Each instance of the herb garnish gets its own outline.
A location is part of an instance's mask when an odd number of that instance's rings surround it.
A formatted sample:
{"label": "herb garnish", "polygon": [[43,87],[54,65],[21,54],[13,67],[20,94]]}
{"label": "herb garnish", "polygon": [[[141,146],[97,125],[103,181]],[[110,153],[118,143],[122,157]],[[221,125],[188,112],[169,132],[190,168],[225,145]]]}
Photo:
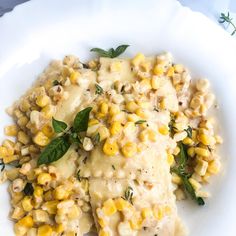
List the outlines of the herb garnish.
{"label": "herb garnish", "polygon": [[0,160],[1,172],[4,170],[6,165],[3,161],[4,160]]}
{"label": "herb garnish", "polygon": [[233,32],[230,34],[233,35],[236,33],[236,26],[233,22],[233,18],[230,17],[230,13],[228,11],[227,15],[223,13],[221,13],[221,16],[219,18],[219,23],[224,24],[226,22],[233,27],[234,31],[233,29]]}
{"label": "herb garnish", "polygon": [[61,85],[61,84],[58,80],[54,80],[53,82],[53,86]]}
{"label": "herb garnish", "polygon": [[125,191],[124,197],[123,198],[128,201],[132,204],[133,204],[132,200],[133,196],[133,188],[129,186],[128,186],[126,190]]}
{"label": "herb garnish", "polygon": [[192,129],[189,125],[187,129],[184,129],[184,131],[186,131],[188,137],[191,138],[192,138]]}
{"label": "herb garnish", "polygon": [[102,92],[104,92],[102,87],[97,84],[95,84],[96,90],[95,94],[96,94],[100,95],[104,93]]}
{"label": "herb garnish", "polygon": [[34,189],[32,185],[33,184],[28,182],[25,186],[23,190],[23,191],[26,196],[30,196],[33,195]]}
{"label": "herb garnish", "polygon": [[81,183],[81,179],[82,179],[80,175],[80,170],[81,172],[80,168],[77,173],[77,178]]}
{"label": "herb garnish", "polygon": [[100,134],[98,133],[96,133],[93,138],[93,144],[96,145],[100,142]]}
{"label": "herb garnish", "polygon": [[136,125],[142,124],[148,121],[145,120],[139,120],[135,122],[135,126]]}
{"label": "herb garnish", "polygon": [[194,201],[196,201],[198,205],[203,205],[205,204],[204,200],[200,197],[197,197],[197,196],[193,187],[189,180],[189,179],[191,176],[191,174],[186,171],[187,167],[188,155],[186,149],[186,148],[181,142],[179,145],[180,149],[179,158],[179,162],[177,166],[172,168],[171,167],[171,172],[172,172],[176,173],[180,178],[181,176],[183,186],[185,190],[190,196]]}
{"label": "herb garnish", "polygon": [[81,143],[79,134],[87,130],[88,126],[89,115],[92,108],[88,107],[84,109],[77,113],[76,117],[74,119],[73,125],[69,130],[65,132],[67,125],[66,123],[53,119],[52,122],[53,127],[55,132],[61,134],[61,135],[52,140],[45,148],[40,155],[38,161],[38,165],[44,164],[48,164],[55,161],[59,160],[68,150],[73,143],[77,144]]}
{"label": "herb garnish", "polygon": [[155,107],[154,106],[154,111],[159,112],[159,109]]}
{"label": "herb garnish", "polygon": [[117,49],[111,48],[108,50],[107,51],[100,48],[93,48],[89,51],[93,52],[96,52],[99,56],[104,57],[114,58],[119,56],[120,55],[126,50],[129,45],[121,45],[116,48]]}
{"label": "herb garnish", "polygon": [[170,136],[173,136],[176,130],[177,130],[175,126],[174,128],[175,118],[171,113],[171,119],[168,125],[170,134],[172,135]]}
{"label": "herb garnish", "polygon": [[113,164],[112,166],[113,170],[116,170],[115,166]]}

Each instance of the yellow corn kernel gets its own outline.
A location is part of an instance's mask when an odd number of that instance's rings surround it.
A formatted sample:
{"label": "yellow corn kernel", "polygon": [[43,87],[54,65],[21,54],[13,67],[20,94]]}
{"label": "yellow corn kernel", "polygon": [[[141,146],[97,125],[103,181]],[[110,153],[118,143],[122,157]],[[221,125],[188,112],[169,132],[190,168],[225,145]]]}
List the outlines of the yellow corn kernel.
{"label": "yellow corn kernel", "polygon": [[160,81],[158,77],[153,77],[151,80],[151,85],[152,89],[156,89],[155,90],[160,88]]}
{"label": "yellow corn kernel", "polygon": [[178,185],[182,184],[182,181],[181,176],[180,178],[177,174],[173,173],[172,174],[172,182]]}
{"label": "yellow corn kernel", "polygon": [[167,154],[167,161],[170,166],[172,166],[174,164],[175,160],[173,155],[171,154]]}
{"label": "yellow corn kernel", "polygon": [[49,214],[56,214],[57,210],[57,206],[59,202],[60,201],[54,200],[52,201],[48,201],[46,202],[42,205],[42,209],[47,211]]}
{"label": "yellow corn kernel", "polygon": [[222,144],[223,142],[223,138],[221,136],[217,135],[215,137],[215,142],[218,144]]}
{"label": "yellow corn kernel", "polygon": [[41,225],[40,227],[39,225],[37,236],[51,236],[52,234],[52,227],[49,225]]}
{"label": "yellow corn kernel", "polygon": [[205,145],[206,145],[206,146],[211,144],[212,142],[211,138],[205,134],[203,133],[202,133],[198,135],[198,140]]}
{"label": "yellow corn kernel", "polygon": [[4,129],[4,131],[5,135],[10,136],[16,136],[18,132],[18,127],[15,125],[8,125],[10,126],[6,126]]}
{"label": "yellow corn kernel", "polygon": [[146,89],[151,89],[152,88],[151,84],[151,80],[147,78],[145,78],[140,81],[140,86],[143,87],[148,88]]}
{"label": "yellow corn kernel", "polygon": [[109,137],[110,134],[108,129],[104,126],[102,126],[98,128],[98,132],[100,136],[100,141],[102,141]]}
{"label": "yellow corn kernel", "polygon": [[119,149],[118,145],[116,141],[113,141],[109,139],[106,139],[106,140],[103,146],[103,152],[107,155],[109,156],[113,156],[117,154],[119,150]]}
{"label": "yellow corn kernel", "polygon": [[172,77],[174,74],[175,70],[173,66],[171,66],[168,70],[166,75],[170,77]]}
{"label": "yellow corn kernel", "polygon": [[174,67],[174,71],[177,73],[182,73],[184,69],[182,65],[178,64],[175,64]]}
{"label": "yellow corn kernel", "polygon": [[114,115],[118,114],[120,111],[120,109],[118,105],[116,104],[112,104],[109,109],[109,115],[113,116]]}
{"label": "yellow corn kernel", "polygon": [[102,230],[99,231],[99,236],[110,236],[110,233],[109,232],[102,229]]}
{"label": "yellow corn kernel", "polygon": [[41,197],[43,194],[43,190],[40,186],[36,186],[34,189],[34,191],[33,195],[37,198],[37,197]]}
{"label": "yellow corn kernel", "polygon": [[192,178],[189,178],[189,182],[190,182],[195,191],[197,191],[201,188],[201,184],[196,180]]}
{"label": "yellow corn kernel", "polygon": [[45,117],[49,119],[53,117],[52,116],[55,114],[55,110],[56,111],[54,106],[52,105],[48,105],[44,107],[43,107],[41,111],[44,115]]}
{"label": "yellow corn kernel", "polygon": [[208,166],[208,162],[207,162],[203,160],[198,160],[196,167],[194,169],[197,174],[201,176],[204,176],[206,173]]}
{"label": "yellow corn kernel", "polygon": [[36,102],[37,105],[42,108],[49,104],[50,102],[50,97],[46,95],[41,95],[37,97]]}
{"label": "yellow corn kernel", "polygon": [[135,110],[136,115],[140,117],[145,119],[146,117],[147,119],[147,114],[145,114],[144,110],[140,108],[139,108]]}
{"label": "yellow corn kernel", "polygon": [[204,148],[199,147],[195,147],[195,153],[200,156],[205,157],[209,157],[210,155],[210,154],[209,150],[208,150]]}
{"label": "yellow corn kernel", "polygon": [[148,130],[144,130],[140,132],[139,137],[140,141],[145,142],[149,140]]}
{"label": "yellow corn kernel", "polygon": [[187,153],[190,157],[194,157],[195,153],[195,148],[193,147],[191,147],[187,149]]}
{"label": "yellow corn kernel", "polygon": [[101,228],[103,228],[107,226],[108,224],[108,223],[105,219],[99,218],[98,217],[98,222]]}
{"label": "yellow corn kernel", "polygon": [[195,142],[197,142],[197,131],[196,130],[192,130],[192,140]]}
{"label": "yellow corn kernel", "polygon": [[161,107],[159,108],[163,110],[166,109],[166,100],[164,97],[160,102],[159,106]]}
{"label": "yellow corn kernel", "polygon": [[138,53],[131,61],[131,64],[134,66],[139,66],[140,63],[145,61],[145,57],[142,53]]}
{"label": "yellow corn kernel", "polygon": [[43,132],[39,131],[34,137],[33,139],[34,143],[35,143],[40,146],[47,146],[45,145],[49,144],[50,140],[49,139]]}
{"label": "yellow corn kernel", "polygon": [[79,76],[80,78],[80,73],[77,71],[73,71],[70,76],[70,81],[72,84],[76,84],[78,80]]}
{"label": "yellow corn kernel", "polygon": [[106,114],[108,113],[108,108],[109,110],[108,104],[104,102],[103,101],[100,105],[100,112],[105,115]]}
{"label": "yellow corn kernel", "polygon": [[14,231],[16,236],[24,236],[27,232],[29,229],[30,228],[21,225],[17,223],[14,225]]}
{"label": "yellow corn kernel", "polygon": [[27,99],[25,99],[21,102],[20,107],[20,108],[22,112],[26,112],[29,111],[29,110],[31,106],[31,105]]}
{"label": "yellow corn kernel", "polygon": [[44,201],[50,201],[54,199],[53,192],[50,190],[48,191],[43,195]]}
{"label": "yellow corn kernel", "polygon": [[8,149],[6,147],[2,146],[0,146],[0,157],[2,158],[8,156]]}
{"label": "yellow corn kernel", "polygon": [[122,152],[125,157],[133,157],[137,152],[137,144],[132,142],[127,142],[122,148]]}
{"label": "yellow corn kernel", "polygon": [[182,142],[186,145],[193,145],[194,143],[192,139],[188,137],[185,138],[185,140],[184,138]]}
{"label": "yellow corn kernel", "polygon": [[10,163],[19,159],[19,155],[14,155],[10,156],[7,156],[3,157],[3,162],[6,164]]}
{"label": "yellow corn kernel", "polygon": [[19,142],[20,142],[26,145],[27,144],[30,142],[30,139],[28,135],[22,131],[19,131],[17,137]]}
{"label": "yellow corn kernel", "polygon": [[117,61],[113,62],[112,62],[110,66],[110,71],[113,72],[119,72],[120,71],[122,67],[121,62]]}
{"label": "yellow corn kernel", "polygon": [[120,133],[122,129],[122,126],[120,122],[116,121],[115,121],[111,124],[110,131],[111,135],[115,135]]}
{"label": "yellow corn kernel", "polygon": [[129,120],[127,121],[135,122],[139,120],[140,120],[140,116],[139,118],[136,114],[128,114],[127,119]]}
{"label": "yellow corn kernel", "polygon": [[19,220],[18,223],[19,225],[30,228],[33,227],[34,223],[32,217],[28,215],[29,216],[26,216]]}
{"label": "yellow corn kernel", "polygon": [[163,125],[158,128],[159,133],[161,133],[163,135],[168,135],[169,134],[169,130],[167,126],[165,125]]}
{"label": "yellow corn kernel", "polygon": [[153,70],[153,74],[159,76],[160,76],[164,74],[164,70],[162,66],[159,65],[155,65]]}
{"label": "yellow corn kernel", "polygon": [[125,108],[127,111],[131,112],[135,112],[136,109],[138,109],[138,105],[133,101],[130,101],[126,103]]}
{"label": "yellow corn kernel", "polygon": [[29,119],[25,116],[20,117],[17,121],[17,124],[21,127],[25,127],[28,122],[29,122]]}
{"label": "yellow corn kernel", "polygon": [[117,209],[115,203],[112,199],[110,199],[106,200],[103,204],[103,208],[102,209],[104,213],[106,216],[110,216],[116,213],[117,211]]}
{"label": "yellow corn kernel", "polygon": [[151,217],[152,217],[153,213],[152,215],[152,209],[150,208],[143,208],[141,211],[142,218],[145,219]]}
{"label": "yellow corn kernel", "polygon": [[118,211],[122,211],[127,208],[129,207],[130,203],[122,198],[119,198],[115,200],[115,204]]}
{"label": "yellow corn kernel", "polygon": [[177,146],[176,146],[173,152],[173,156],[174,154],[175,156],[179,154],[180,150],[181,149]]}
{"label": "yellow corn kernel", "polygon": [[133,230],[137,230],[141,229],[143,220],[140,214],[135,214],[131,219],[129,222],[131,227]]}
{"label": "yellow corn kernel", "polygon": [[150,71],[151,67],[151,63],[149,62],[141,62],[140,67],[140,68],[142,72],[146,72]]}
{"label": "yellow corn kernel", "polygon": [[146,132],[148,132],[148,139],[153,142],[157,141],[157,134],[154,130],[150,129]]}
{"label": "yellow corn kernel", "polygon": [[78,206],[74,205],[70,208],[70,209],[68,213],[68,218],[70,219],[74,219],[79,218],[79,217],[81,214],[81,210]]}
{"label": "yellow corn kernel", "polygon": [[55,232],[59,234],[63,232],[64,230],[64,228],[63,224],[59,223],[61,224],[56,225],[54,229]]}
{"label": "yellow corn kernel", "polygon": [[211,174],[218,174],[220,170],[221,166],[221,165],[220,161],[216,159],[217,160],[214,160],[209,163],[207,171]]}
{"label": "yellow corn kernel", "polygon": [[2,144],[2,146],[6,147],[8,150],[8,155],[13,155],[14,154],[14,150],[15,146],[16,143],[8,139],[5,139]]}
{"label": "yellow corn kernel", "polygon": [[27,196],[25,196],[21,203],[24,210],[24,211],[28,212],[32,210],[33,208],[32,201],[31,197]]}
{"label": "yellow corn kernel", "polygon": [[47,185],[52,179],[51,175],[47,173],[40,173],[37,178],[37,180],[38,184],[43,185]]}
{"label": "yellow corn kernel", "polygon": [[95,126],[93,125],[99,124],[99,121],[96,119],[90,119],[88,123],[88,127]]}
{"label": "yellow corn kernel", "polygon": [[62,200],[68,198],[69,194],[70,194],[69,192],[65,190],[64,186],[59,186],[54,189],[53,194],[54,198],[58,200]]}
{"label": "yellow corn kernel", "polygon": [[53,128],[49,125],[48,124],[44,126],[43,126],[42,130],[43,134],[49,138],[51,138],[54,134]]}

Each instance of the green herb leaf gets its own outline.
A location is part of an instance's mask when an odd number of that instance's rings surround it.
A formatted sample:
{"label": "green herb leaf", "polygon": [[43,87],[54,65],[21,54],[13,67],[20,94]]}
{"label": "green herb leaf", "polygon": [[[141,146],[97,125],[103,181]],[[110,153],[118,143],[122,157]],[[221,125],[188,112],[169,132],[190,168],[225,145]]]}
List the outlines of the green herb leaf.
{"label": "green herb leaf", "polygon": [[51,141],[45,148],[40,155],[38,161],[38,165],[44,164],[48,164],[50,163],[58,160],[66,153],[70,146],[71,145],[68,139],[68,135],[65,135],[58,137]]}
{"label": "green herb leaf", "polygon": [[174,115],[171,114],[171,119],[168,125],[170,134],[171,134],[171,136],[172,138],[176,130],[176,127],[174,127],[175,119]]}
{"label": "green herb leaf", "polygon": [[236,26],[233,22],[233,18],[230,17],[230,13],[228,12],[227,14],[223,13],[222,12],[219,18],[219,23],[224,24],[225,22],[232,26],[234,30],[232,31],[231,35],[234,35],[236,32]]}
{"label": "green herb leaf", "polygon": [[187,129],[185,129],[183,130],[187,132],[187,136],[190,138],[192,138],[192,129],[189,125]]}
{"label": "green herb leaf", "polygon": [[23,191],[26,196],[30,196],[33,195],[34,189],[32,185],[33,184],[28,182],[25,186],[23,190]]}
{"label": "green herb leaf", "polygon": [[93,144],[96,145],[100,142],[100,134],[98,133],[96,133],[93,138]]}
{"label": "green herb leaf", "polygon": [[78,181],[82,182],[81,181],[81,179],[82,179],[80,175],[80,170],[81,172],[80,168],[77,173],[77,177]]}
{"label": "green herb leaf", "polygon": [[107,51],[100,48],[93,48],[89,51],[93,52],[96,52],[99,56],[104,57],[114,58],[119,56],[120,55],[126,50],[129,45],[121,45],[116,48],[117,49],[111,48],[108,50]]}
{"label": "green herb leaf", "polygon": [[142,124],[148,121],[145,120],[139,120],[135,122],[135,126],[136,125]]}
{"label": "green herb leaf", "polygon": [[125,189],[124,199],[128,201],[132,204],[133,204],[132,200],[133,196],[133,191],[132,187],[128,186],[126,190]]}
{"label": "green herb leaf", "polygon": [[53,128],[56,133],[60,133],[66,130],[67,126],[67,124],[62,121],[57,120],[53,118],[52,119],[52,124]]}
{"label": "green herb leaf", "polygon": [[102,92],[104,92],[102,87],[97,84],[95,84],[96,90],[95,94],[96,94],[100,95],[104,93]]}
{"label": "green herb leaf", "polygon": [[54,80],[53,82],[53,86],[61,85],[61,84],[58,80]]}
{"label": "green herb leaf", "polygon": [[75,132],[82,132],[87,130],[88,126],[89,116],[90,112],[92,109],[92,107],[88,107],[84,109],[79,112],[76,116],[74,120],[73,128]]}
{"label": "green herb leaf", "polygon": [[69,140],[71,144],[75,143],[78,144],[82,144],[81,140],[77,133],[70,133],[69,136]]}
{"label": "green herb leaf", "polygon": [[181,142],[179,145],[180,149],[179,156],[179,167],[183,170],[185,170],[188,158],[188,157],[185,147]]}

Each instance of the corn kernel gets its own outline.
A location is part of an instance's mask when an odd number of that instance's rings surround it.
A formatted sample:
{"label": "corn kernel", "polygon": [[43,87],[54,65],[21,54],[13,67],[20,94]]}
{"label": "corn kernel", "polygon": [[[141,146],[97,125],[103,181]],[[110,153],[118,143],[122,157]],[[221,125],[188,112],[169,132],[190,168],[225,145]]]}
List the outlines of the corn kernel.
{"label": "corn kernel", "polygon": [[195,191],[197,191],[201,188],[201,184],[196,180],[192,178],[189,178],[189,182],[190,182]]}
{"label": "corn kernel", "polygon": [[167,154],[167,161],[170,166],[172,166],[174,163],[175,162],[174,157],[172,154]]}
{"label": "corn kernel", "polygon": [[111,156],[113,156],[117,154],[119,150],[118,145],[116,141],[113,141],[109,139],[106,139],[106,140],[103,146],[103,151],[106,155]]}
{"label": "corn kernel", "polygon": [[164,74],[164,70],[162,66],[160,65],[155,65],[153,70],[153,74],[159,76],[163,75]]}
{"label": "corn kernel", "polygon": [[112,123],[110,129],[110,131],[111,135],[115,135],[120,133],[122,129],[122,126],[120,122],[116,121]]}
{"label": "corn kernel", "polygon": [[179,64],[175,64],[174,67],[174,71],[177,73],[182,73],[184,70],[183,66]]}
{"label": "corn kernel", "polygon": [[183,144],[188,145],[193,145],[194,143],[192,139],[188,137],[187,136],[184,140],[183,138]]}
{"label": "corn kernel", "polygon": [[102,230],[99,231],[99,236],[110,236],[110,233],[109,232],[102,229]]}
{"label": "corn kernel", "polygon": [[167,126],[163,125],[159,127],[158,130],[162,135],[168,135],[169,134],[169,130]]}
{"label": "corn kernel", "polygon": [[173,173],[172,174],[172,182],[178,185],[182,184],[182,181],[181,176],[180,178],[177,174]]}
{"label": "corn kernel", "polygon": [[149,140],[149,138],[148,131],[146,130],[144,130],[140,132],[139,137],[140,141],[145,142]]}
{"label": "corn kernel", "polygon": [[45,117],[49,119],[52,118],[53,115],[55,114],[56,110],[54,106],[52,105],[48,105],[44,107],[43,107],[41,111],[44,115]]}
{"label": "corn kernel", "polygon": [[53,128],[49,125],[48,124],[44,126],[43,126],[42,130],[43,134],[49,138],[51,138],[54,134]]}
{"label": "corn kernel", "polygon": [[174,74],[175,70],[173,66],[171,66],[168,70],[166,75],[170,77],[172,77]]}
{"label": "corn kernel", "polygon": [[25,127],[29,121],[29,119],[25,116],[20,117],[17,121],[17,124],[21,127]]}
{"label": "corn kernel", "polygon": [[34,137],[33,139],[34,143],[35,143],[40,146],[47,146],[45,145],[49,144],[50,140],[49,139],[43,132],[39,131]]}
{"label": "corn kernel", "polygon": [[209,157],[210,155],[210,154],[209,150],[208,150],[204,148],[199,147],[195,147],[195,153],[200,156],[205,157]]}
{"label": "corn kernel", "polygon": [[43,190],[40,186],[36,186],[34,189],[34,191],[33,195],[37,198],[37,197],[41,197],[43,194]]}
{"label": "corn kernel", "polygon": [[173,152],[173,153],[175,156],[179,154],[180,150],[181,149],[177,146],[176,146]]}
{"label": "corn kernel", "polygon": [[190,157],[194,157],[195,153],[195,148],[193,147],[191,147],[187,149],[187,153]]}
{"label": "corn kernel", "polygon": [[14,225],[14,231],[16,236],[23,236],[27,233],[28,229],[28,227],[23,226],[17,223]]}
{"label": "corn kernel", "polygon": [[222,144],[223,142],[223,138],[221,136],[217,135],[215,137],[215,142],[218,144]]}
{"label": "corn kernel", "polygon": [[51,175],[47,173],[40,173],[37,178],[37,180],[38,184],[43,185],[47,185],[52,179]]}
{"label": "corn kernel", "polygon": [[100,104],[100,112],[105,115],[106,113],[107,115],[108,111],[109,108],[107,103],[104,102]]}
{"label": "corn kernel", "polygon": [[15,125],[8,125],[10,126],[6,126],[4,129],[5,135],[10,136],[16,136],[18,132],[18,127]]}
{"label": "corn kernel", "polygon": [[142,88],[151,89],[152,88],[151,84],[151,80],[147,78],[145,78],[140,81],[140,85]]}
{"label": "corn kernel", "polygon": [[109,109],[109,115],[113,116],[114,115],[118,114],[120,111],[120,109],[118,105],[116,104],[112,104]]}
{"label": "corn kernel", "polygon": [[127,111],[131,112],[135,112],[136,109],[138,109],[138,105],[133,101],[128,101],[130,102],[127,102],[125,107]]}
{"label": "corn kernel", "polygon": [[14,155],[10,156],[7,156],[3,157],[3,162],[6,164],[10,163],[19,159],[19,155]]}
{"label": "corn kernel", "polygon": [[6,147],[0,146],[0,157],[2,158],[8,156],[8,149]]}
{"label": "corn kernel", "polygon": [[211,137],[210,137],[203,133],[202,133],[198,135],[198,140],[202,143],[207,146],[207,145],[211,145],[212,142]]}
{"label": "corn kernel", "polygon": [[56,214],[57,210],[57,206],[59,202],[60,201],[54,200],[52,201],[48,201],[46,202],[42,205],[42,209],[47,211],[49,214]]}
{"label": "corn kernel", "polygon": [[117,209],[115,203],[112,199],[110,199],[106,200],[103,204],[103,208],[102,209],[104,213],[106,216],[110,216],[116,213],[117,211]]}
{"label": "corn kernel", "polygon": [[50,102],[50,97],[46,95],[41,95],[37,97],[36,102],[37,105],[42,108],[49,104]]}
{"label": "corn kernel", "polygon": [[80,73],[77,71],[73,71],[70,76],[70,80],[72,84],[76,84],[77,83],[79,76],[80,78]]}
{"label": "corn kernel", "polygon": [[89,127],[99,124],[99,121],[96,119],[90,119],[88,123],[88,127]]}
{"label": "corn kernel", "polygon": [[145,58],[145,57],[142,53],[138,53],[131,61],[131,64],[134,66],[140,66],[138,65],[142,62],[144,62]]}
{"label": "corn kernel", "polygon": [[59,186],[55,188],[53,192],[54,198],[58,200],[62,200],[68,198],[68,197],[70,193],[68,191],[67,192],[63,186]]}
{"label": "corn kernel", "polygon": [[18,224],[23,226],[26,227],[30,228],[33,227],[33,223],[34,225],[32,217],[28,215],[28,216],[23,217],[22,219],[18,221]]}
{"label": "corn kernel", "polygon": [[56,225],[54,229],[56,233],[60,234],[61,233],[64,231],[64,227],[63,224],[59,223],[61,224]]}
{"label": "corn kernel", "polygon": [[143,220],[141,216],[139,215],[141,214],[135,214],[131,219],[129,222],[130,222],[130,225],[133,230],[137,230],[141,229]]}
{"label": "corn kernel", "polygon": [[142,218],[145,219],[150,217],[154,214],[152,214],[152,209],[150,208],[143,208],[141,211]]}
{"label": "corn kernel", "polygon": [[19,131],[17,137],[19,142],[20,142],[26,145],[27,144],[31,141],[30,140],[29,136],[27,136],[27,134],[22,131]]}
{"label": "corn kernel", "polygon": [[204,176],[206,173],[208,166],[208,162],[207,162],[203,160],[198,160],[196,167],[194,169],[197,174],[201,176]]}
{"label": "corn kernel", "polygon": [[147,114],[145,113],[143,109],[139,108],[135,110],[136,115],[140,117],[145,119],[146,117],[147,119]]}
{"label": "corn kernel", "polygon": [[118,211],[122,211],[127,208],[129,207],[130,203],[122,198],[119,198],[115,200],[115,204]]}
{"label": "corn kernel", "polygon": [[160,88],[160,81],[158,77],[153,77],[151,80],[151,85],[152,89],[154,89],[155,90]]}
{"label": "corn kernel", "polygon": [[141,62],[140,67],[141,71],[144,72],[149,72],[151,68],[151,63],[149,62]]}
{"label": "corn kernel", "polygon": [[20,107],[20,108],[22,112],[26,112],[29,111],[29,110],[31,106],[31,105],[27,99],[25,99],[21,102]]}
{"label": "corn kernel", "polygon": [[129,120],[127,121],[135,122],[139,120],[140,120],[140,116],[139,118],[136,114],[128,114],[127,119]]}
{"label": "corn kernel", "polygon": [[102,141],[109,137],[110,134],[108,129],[104,126],[102,126],[98,128],[98,132],[100,136],[100,141]]}
{"label": "corn kernel", "polygon": [[68,218],[71,219],[75,219],[80,217],[82,213],[81,214],[81,210],[78,206],[74,205],[73,205],[70,209],[68,213]]}
{"label": "corn kernel", "polygon": [[52,234],[52,227],[48,225],[41,225],[40,227],[39,225],[37,236],[51,236]]}
{"label": "corn kernel", "polygon": [[137,147],[136,143],[131,142],[127,142],[122,148],[122,152],[125,157],[133,157],[137,152]]}
{"label": "corn kernel", "polygon": [[154,130],[150,129],[148,131],[148,139],[153,142],[157,141],[157,134]]}
{"label": "corn kernel", "polygon": [[24,210],[27,212],[31,211],[33,208],[32,201],[31,197],[27,196],[25,196],[21,203]]}
{"label": "corn kernel", "polygon": [[211,174],[218,174],[220,170],[221,166],[221,165],[220,161],[216,159],[217,160],[214,160],[209,163],[207,171]]}
{"label": "corn kernel", "polygon": [[107,226],[108,224],[109,223],[105,220],[101,218],[98,218],[98,222],[101,228],[103,228]]}

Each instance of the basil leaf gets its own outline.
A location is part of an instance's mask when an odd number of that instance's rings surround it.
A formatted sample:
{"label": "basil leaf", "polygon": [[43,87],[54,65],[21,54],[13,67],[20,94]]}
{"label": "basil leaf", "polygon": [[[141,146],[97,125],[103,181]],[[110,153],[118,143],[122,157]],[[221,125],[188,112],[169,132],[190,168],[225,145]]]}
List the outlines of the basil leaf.
{"label": "basil leaf", "polygon": [[25,186],[23,190],[23,191],[26,196],[30,196],[33,195],[34,189],[32,185],[33,184],[28,182]]}
{"label": "basil leaf", "polygon": [[89,51],[94,52],[95,52],[101,57],[106,57],[113,58],[117,57],[123,53],[129,46],[130,45],[121,45],[116,48],[117,49],[111,48],[108,50],[107,51],[100,48],[93,48]]}
{"label": "basil leaf", "polygon": [[76,116],[74,120],[74,122],[73,126],[74,132],[82,132],[87,130],[88,126],[89,116],[90,112],[92,109],[92,107],[88,107],[84,109],[79,112]]}
{"label": "basil leaf", "polygon": [[148,121],[144,120],[139,120],[135,122],[135,125],[142,124]]}
{"label": "basil leaf", "polygon": [[52,124],[53,128],[56,133],[60,133],[66,130],[67,126],[67,124],[61,121],[57,120],[53,118],[52,119]]}
{"label": "basil leaf", "polygon": [[104,92],[102,87],[97,84],[95,84],[96,90],[95,94],[96,94],[100,95],[104,93],[102,92]]}
{"label": "basil leaf", "polygon": [[56,138],[49,143],[42,152],[39,157],[38,161],[38,165],[45,164],[47,164],[58,160],[66,153],[70,146],[71,145],[69,141],[68,142],[68,137],[69,136],[65,135]]}
{"label": "basil leaf", "polygon": [[71,144],[74,143],[78,144],[82,144],[82,143],[77,133],[72,133],[70,134],[69,135],[69,140]]}

